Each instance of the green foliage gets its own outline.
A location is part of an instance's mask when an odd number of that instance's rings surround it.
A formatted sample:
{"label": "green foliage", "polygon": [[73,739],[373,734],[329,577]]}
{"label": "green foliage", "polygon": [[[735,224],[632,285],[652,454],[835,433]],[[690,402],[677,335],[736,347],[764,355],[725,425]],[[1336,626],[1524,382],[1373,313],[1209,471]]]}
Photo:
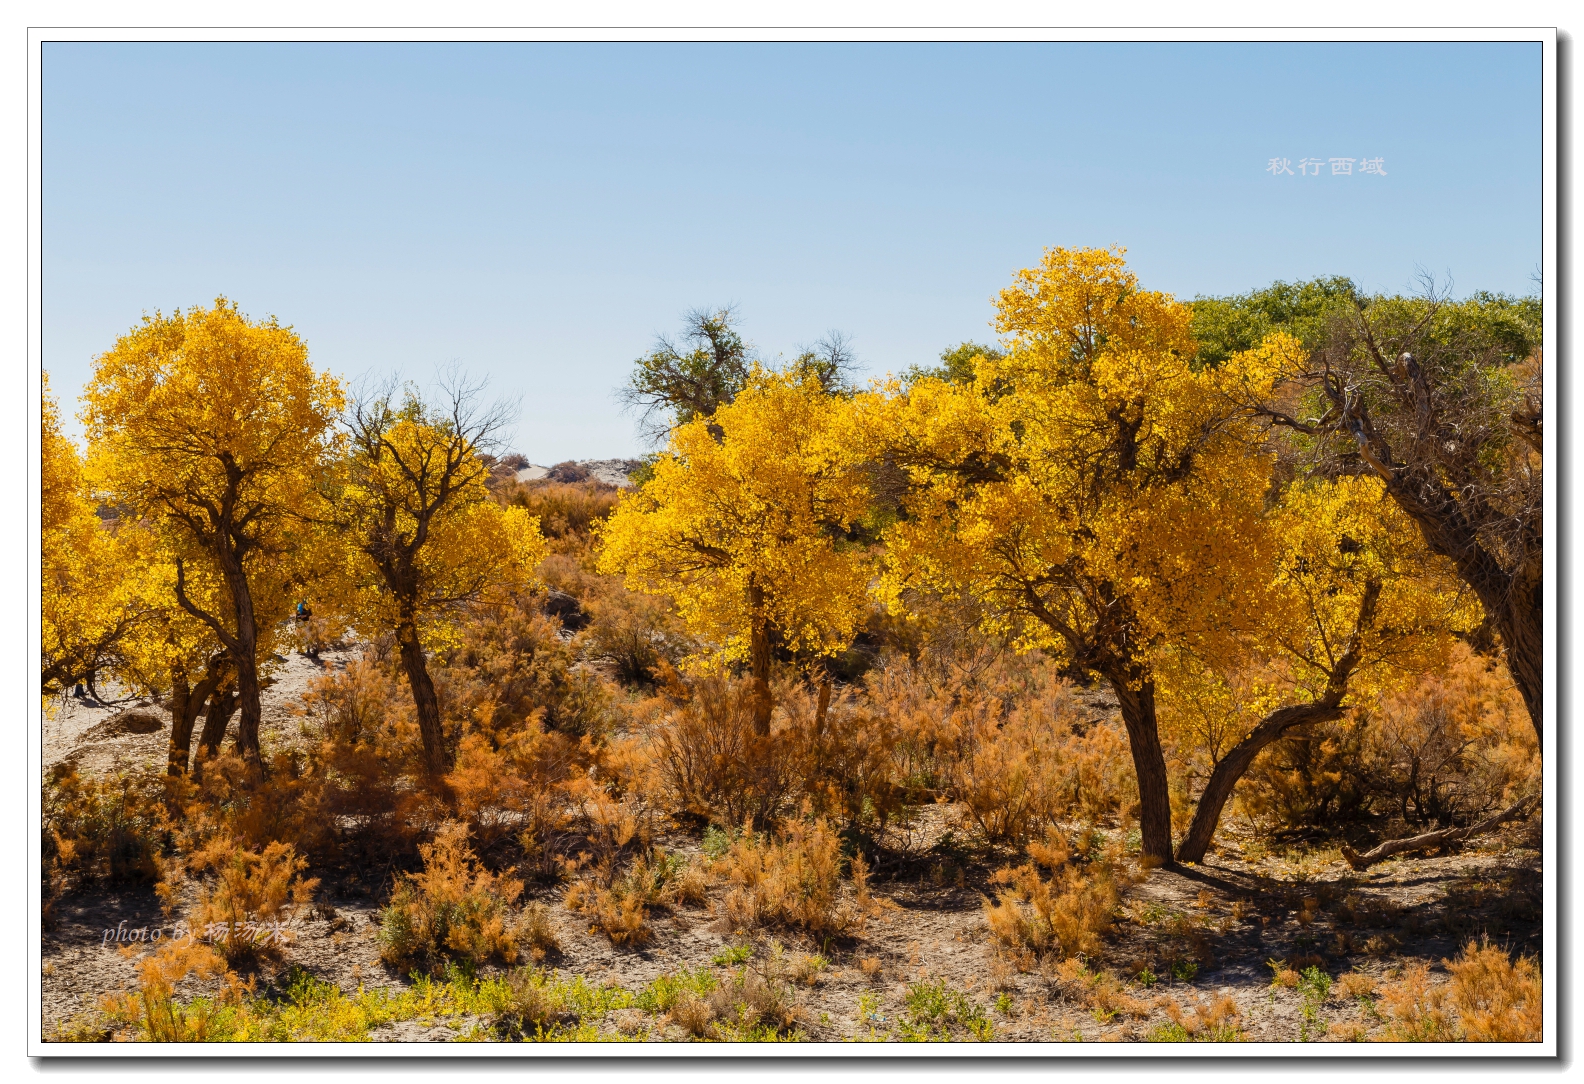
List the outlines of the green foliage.
{"label": "green foliage", "polygon": [[1334,314],[1349,310],[1361,297],[1355,284],[1344,276],[1331,276],[1298,283],[1277,282],[1246,294],[1221,297],[1197,297],[1192,303],[1192,335],[1198,344],[1197,365],[1216,366],[1234,354],[1256,348],[1273,332],[1285,332],[1300,340],[1307,349],[1315,349],[1324,333],[1326,323]]}
{"label": "green foliage", "polygon": [[699,418],[709,418],[720,406],[731,403],[746,384],[752,359],[751,349],[734,326],[734,313],[728,308],[712,311],[701,309],[686,314],[684,330],[680,344],[662,335],[651,352],[639,358],[623,394],[629,406],[639,412],[642,426],[654,437]]}
{"label": "green foliage", "polygon": [[1004,358],[1005,352],[997,348],[970,341],[966,341],[942,351],[939,365],[926,367],[915,365],[908,370],[905,380],[911,384],[923,379],[937,379],[952,383],[972,384],[976,379],[975,359],[981,355],[995,361]]}
{"label": "green foliage", "polygon": [[724,948],[712,957],[712,962],[719,966],[737,966],[748,960],[753,954],[752,946],[747,944],[741,944]]}
{"label": "green foliage", "polygon": [[898,1024],[898,1036],[906,1042],[950,1041],[954,1036],[953,1025],[978,1041],[991,1041],[994,1036],[994,1026],[982,1007],[972,1001],[962,992],[947,989],[943,978],[931,982],[916,982],[910,985],[905,996],[906,1013]]}
{"label": "green foliage", "polygon": [[[685,970],[660,976],[637,994],[634,1004],[644,1011],[657,1014],[669,1012],[685,994],[691,993],[701,998],[706,997],[720,985],[719,977],[708,968],[700,968],[692,972]],[[717,955],[714,962],[722,963],[722,955]],[[746,959],[746,951],[744,956],[737,959]]]}

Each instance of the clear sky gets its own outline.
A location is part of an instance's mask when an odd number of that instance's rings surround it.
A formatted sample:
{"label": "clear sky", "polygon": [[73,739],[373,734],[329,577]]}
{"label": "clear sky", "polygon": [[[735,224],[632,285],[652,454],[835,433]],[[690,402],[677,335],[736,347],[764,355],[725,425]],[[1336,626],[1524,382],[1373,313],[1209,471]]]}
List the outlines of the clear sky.
{"label": "clear sky", "polygon": [[[1145,286],[1187,297],[1339,273],[1374,291],[1411,289],[1419,268],[1453,280],[1456,291],[1532,292],[1542,253],[1541,45],[1535,44],[1026,44],[953,45],[45,44],[43,73],[44,359],[68,415],[93,359],[145,313],[204,303],[223,292],[253,316],[273,314],[298,328],[318,365],[347,376],[396,370],[424,381],[453,360],[522,405],[512,446],[538,463],[627,455],[644,450],[612,395],[638,357],[690,307],[736,303],[747,338],[772,358],[839,329],[870,372],[901,371],[964,339],[991,340],[991,296],[1045,247],[1124,244]],[[1330,158],[1355,158],[1350,174],[1334,173]]]}

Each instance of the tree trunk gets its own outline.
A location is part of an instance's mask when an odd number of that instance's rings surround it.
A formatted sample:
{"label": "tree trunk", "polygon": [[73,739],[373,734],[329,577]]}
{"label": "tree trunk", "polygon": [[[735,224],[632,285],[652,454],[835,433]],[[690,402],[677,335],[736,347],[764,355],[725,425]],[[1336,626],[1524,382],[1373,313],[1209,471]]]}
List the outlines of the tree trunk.
{"label": "tree trunk", "polygon": [[257,764],[260,757],[258,736],[261,722],[260,691],[257,658],[257,625],[250,588],[239,556],[223,544],[219,552],[224,577],[233,602],[236,618],[235,646],[229,651],[236,668],[236,686],[240,716],[235,742],[238,753],[247,761]]}
{"label": "tree trunk", "polygon": [[426,658],[413,621],[409,618],[399,623],[396,632],[402,662],[412,692],[424,749],[426,769],[432,779],[438,780],[450,767],[446,749],[437,698],[432,681],[428,673]]}
{"label": "tree trunk", "polygon": [[193,716],[189,709],[191,703],[195,698],[189,685],[185,667],[178,665],[171,667],[171,686],[170,709],[172,721],[167,760],[167,774],[175,776],[186,772]]}
{"label": "tree trunk", "polygon": [[749,605],[752,621],[750,649],[751,655],[751,676],[754,694],[754,713],[753,720],[755,733],[763,738],[769,735],[773,706],[769,681],[770,677],[771,651],[768,620],[763,616],[764,597],[762,588],[752,584],[749,589]]}
{"label": "tree trunk", "polygon": [[1143,854],[1167,865],[1172,864],[1171,817],[1167,771],[1158,732],[1153,681],[1131,668],[1102,671],[1118,697],[1124,723],[1127,729],[1140,798],[1140,824]]}
{"label": "tree trunk", "polygon": [[211,693],[205,715],[205,723],[200,737],[197,764],[194,774],[200,774],[202,762],[218,755],[231,715],[236,711],[238,696],[234,684],[228,683],[218,687]]}
{"label": "tree trunk", "polygon": [[172,728],[168,756],[168,775],[184,775],[189,770],[192,734],[198,716],[211,696],[220,687],[224,674],[224,656],[216,656],[209,661],[205,674],[196,687],[189,688],[185,668],[172,670]]}
{"label": "tree trunk", "polygon": [[1361,596],[1357,616],[1345,649],[1328,676],[1326,688],[1317,700],[1309,704],[1287,706],[1273,711],[1223,759],[1217,763],[1197,804],[1189,830],[1178,850],[1178,861],[1197,862],[1202,860],[1216,831],[1222,811],[1234,788],[1260,751],[1295,727],[1340,718],[1344,710],[1340,705],[1347,692],[1348,684],[1358,665],[1365,631],[1373,626],[1382,585],[1379,580],[1369,579]]}
{"label": "tree trunk", "polygon": [[832,682],[828,673],[823,679],[820,686],[814,723],[815,738],[822,736],[824,727],[828,712],[832,689]]}
{"label": "tree trunk", "polygon": [[1543,585],[1538,543],[1533,557],[1510,573],[1480,542],[1475,526],[1469,522],[1461,506],[1435,482],[1372,463],[1386,481],[1388,495],[1416,522],[1430,551],[1453,560],[1460,579],[1472,589],[1501,634],[1509,671],[1525,702],[1538,739],[1543,738]]}
{"label": "tree trunk", "polygon": [[1501,634],[1509,672],[1526,704],[1538,741],[1542,738],[1543,714],[1543,670],[1544,644],[1542,583],[1537,569],[1533,577],[1521,575],[1517,577],[1496,623]]}
{"label": "tree trunk", "polygon": [[1197,863],[1204,858],[1218,825],[1220,816],[1236,785],[1261,750],[1295,727],[1339,718],[1344,712],[1340,707],[1317,704],[1285,706],[1271,713],[1216,765],[1197,803],[1193,820],[1177,852],[1177,861]]}

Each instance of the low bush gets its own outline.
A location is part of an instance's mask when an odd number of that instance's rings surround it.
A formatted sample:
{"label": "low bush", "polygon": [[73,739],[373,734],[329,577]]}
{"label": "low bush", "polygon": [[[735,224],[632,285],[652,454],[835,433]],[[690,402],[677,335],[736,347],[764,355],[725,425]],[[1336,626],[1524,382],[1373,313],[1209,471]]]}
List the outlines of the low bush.
{"label": "low bush", "polygon": [[496,959],[512,964],[518,958],[522,935],[508,910],[521,893],[524,885],[511,876],[512,870],[497,875],[482,867],[468,843],[466,825],[448,821],[439,828],[433,842],[418,847],[425,867],[419,874],[403,874],[380,918],[381,959],[398,966],[427,965],[437,974],[446,958],[477,964]]}
{"label": "low bush", "polygon": [[[800,733],[788,726],[784,713],[778,713],[771,735],[756,735],[753,724],[753,694],[748,682],[712,676],[687,684],[672,682],[668,688],[671,706],[650,725],[649,734],[656,792],[652,797],[660,807],[701,820],[736,826],[747,822],[759,829],[773,824],[794,809],[802,786],[804,749]],[[778,698],[785,698],[785,686],[777,690]]]}
{"label": "low bush", "polygon": [[1154,1028],[1147,1037],[1149,1042],[1238,1042],[1244,1040],[1245,1035],[1241,1027],[1241,1013],[1234,999],[1228,995],[1222,995],[1214,999],[1192,1001],[1187,1008],[1174,999],[1167,1002],[1164,1010],[1171,1023]]}
{"label": "low bush", "polygon": [[580,469],[574,464],[562,464],[555,468],[566,476],[566,481],[547,479],[504,483],[497,488],[497,498],[510,507],[521,507],[539,518],[540,529],[556,553],[587,548],[593,525],[609,516],[619,498],[619,489],[593,480],[576,479],[573,475]]}
{"label": "low bush", "polygon": [[[135,987],[104,998],[100,1006],[115,1032],[127,1032],[129,1038],[142,1041],[169,1042],[207,1042],[223,1036],[233,1010],[248,990],[227,968],[224,959],[205,943],[186,937],[178,941],[168,941],[139,961]],[[176,987],[189,977],[197,981],[220,979],[222,984],[217,996],[191,998],[184,1002],[177,999]]]}
{"label": "low bush", "polygon": [[868,871],[860,855],[851,860],[852,893],[843,893],[841,875],[843,863],[840,840],[823,819],[791,822],[777,839],[745,831],[716,863],[716,873],[732,885],[723,902],[725,916],[734,929],[780,926],[802,930],[815,935],[845,935],[860,932],[874,904],[868,892]]}
{"label": "low bush", "polygon": [[189,869],[206,875],[188,922],[194,931],[204,930],[229,965],[263,956],[279,957],[288,934],[283,927],[309,902],[319,880],[299,877],[308,864],[290,844],[275,841],[256,851],[237,841],[215,838],[188,860]]}
{"label": "low bush", "polygon": [[1449,964],[1453,998],[1465,1040],[1480,1042],[1541,1042],[1543,1037],[1543,990],[1538,966],[1533,958],[1520,956],[1515,962],[1500,948],[1487,944],[1477,946],[1471,942],[1457,960]]}
{"label": "low bush", "polygon": [[613,874],[609,863],[574,883],[564,897],[567,908],[588,918],[615,944],[637,944],[648,940],[652,932],[646,920],[650,909],[668,910],[686,898],[690,902],[703,902],[703,868],[679,855],[668,854],[658,848],[649,854],[636,857],[620,875]]}
{"label": "low bush", "polygon": [[[1003,867],[991,879],[1001,887],[994,902],[984,898],[983,906],[992,935],[1002,947],[1015,955],[1028,952],[1035,959],[1046,956],[1065,957],[1094,954],[1100,949],[1102,938],[1113,926],[1114,913],[1127,880],[1116,868],[1116,854],[1105,855],[1081,865],[1069,863],[1067,850],[1058,837],[1048,837],[1045,842],[1032,846],[1029,854],[1037,860],[1015,868]],[[1052,870],[1049,877],[1040,876],[1040,863]]]}
{"label": "low bush", "polygon": [[1538,966],[1532,958],[1521,956],[1514,960],[1498,946],[1469,942],[1455,961],[1445,961],[1450,981],[1434,983],[1428,963],[1411,964],[1396,982],[1380,984],[1380,1007],[1388,1023],[1383,1037],[1390,1041],[1428,1042],[1457,1040],[1481,1042],[1541,1042],[1543,1037],[1543,990]]}
{"label": "low bush", "polygon": [[172,841],[168,777],[162,772],[127,772],[86,780],[70,767],[56,767],[44,784],[42,858],[47,894],[54,894],[87,881],[154,881],[160,873],[160,859]]}

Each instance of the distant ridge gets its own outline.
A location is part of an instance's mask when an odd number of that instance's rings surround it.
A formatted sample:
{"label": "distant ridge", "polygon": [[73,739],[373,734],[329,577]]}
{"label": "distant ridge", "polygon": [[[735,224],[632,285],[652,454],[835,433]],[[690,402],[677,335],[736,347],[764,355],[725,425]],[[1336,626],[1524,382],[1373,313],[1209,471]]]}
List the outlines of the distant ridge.
{"label": "distant ridge", "polygon": [[640,460],[624,459],[604,459],[600,460],[569,461],[552,466],[530,464],[517,470],[514,476],[516,481],[521,482],[551,478],[562,481],[577,481],[587,478],[609,485],[625,488],[631,487],[630,475],[641,466]]}

